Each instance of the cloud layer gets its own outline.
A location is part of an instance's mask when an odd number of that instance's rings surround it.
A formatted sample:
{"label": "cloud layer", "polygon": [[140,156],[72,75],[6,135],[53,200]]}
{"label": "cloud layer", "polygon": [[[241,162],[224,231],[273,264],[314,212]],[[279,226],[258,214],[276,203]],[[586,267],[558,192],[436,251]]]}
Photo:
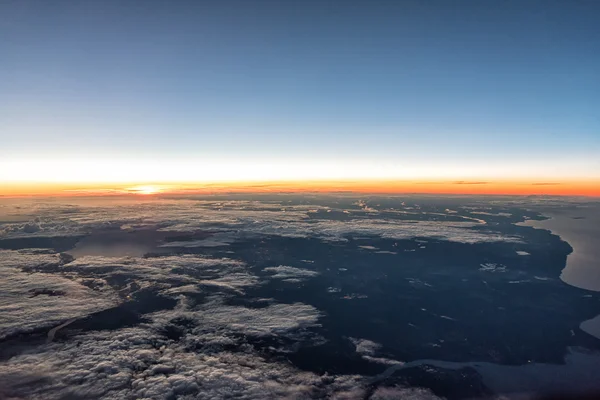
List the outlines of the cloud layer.
{"label": "cloud layer", "polygon": [[[371,236],[399,240],[420,237],[466,243],[493,242],[519,242],[521,238],[498,233],[493,230],[482,220],[466,216],[456,217],[452,220],[444,220],[448,213],[429,213],[407,205],[404,210],[389,209],[364,211],[365,202],[358,202],[357,209],[349,213],[346,209],[297,205],[274,204],[269,202],[241,201],[222,202],[179,200],[158,200],[150,203],[126,203],[108,207],[88,204],[73,206],[46,204],[31,205],[30,212],[36,214],[31,220],[0,224],[0,238],[10,238],[57,235],[78,235],[98,229],[119,228],[127,230],[145,227],[156,227],[163,231],[182,232],[211,231],[217,234],[203,240],[177,241],[162,245],[169,247],[205,247],[226,246],[237,240],[256,235],[273,235],[285,237],[314,238],[330,241],[344,241],[350,236]],[[322,211],[345,212],[345,219],[315,218]],[[28,214],[20,210],[20,216],[26,218]],[[383,211],[385,218],[380,217]]]}
{"label": "cloud layer", "polygon": [[[511,218],[511,213],[475,206],[459,214],[444,207],[439,210],[413,205],[394,208],[368,200],[349,200],[346,205],[291,204],[281,201],[160,199],[146,202],[119,200],[116,204],[36,202],[2,210],[4,216],[0,221],[0,240],[12,246],[30,246],[37,239],[52,238],[43,249],[0,250],[0,339],[10,339],[11,355],[0,362],[0,398],[97,398],[106,399],[143,398],[215,399],[233,397],[243,399],[288,398],[389,399],[393,398],[424,399],[436,398],[430,391],[375,382],[366,376],[339,373],[321,374],[298,369],[290,362],[291,354],[334,340],[321,330],[329,315],[296,294],[295,290],[309,290],[318,279],[335,277],[321,289],[325,295],[341,292],[344,282],[335,274],[347,272],[346,268],[330,268],[304,260],[270,259],[258,247],[273,238],[305,238],[324,241],[329,245],[369,239],[413,240],[423,249],[425,241],[439,240],[457,243],[521,243],[523,238],[501,232],[481,218]],[[55,244],[65,238],[89,237],[99,232],[135,233],[141,229],[159,234],[150,254],[130,257],[76,254],[76,259],[57,252]],[[374,369],[400,368],[405,362],[395,359],[379,343],[360,337],[340,338],[356,360]],[[514,266],[488,262],[479,265],[482,274],[495,279],[509,274]],[[125,310],[136,316],[135,323],[107,326],[102,318],[111,320],[113,313]],[[363,244],[361,254],[387,258],[401,253]],[[253,240],[249,250],[255,257],[236,259],[236,252],[247,238]],[[265,286],[290,291],[275,301],[276,294],[256,295]],[[433,287],[423,280],[409,278],[412,289]],[[357,290],[341,298],[354,301],[368,298]],[[438,319],[456,321],[441,314]],[[43,340],[52,331],[53,340]]]}
{"label": "cloud layer", "polygon": [[52,326],[72,318],[80,318],[84,316],[116,305],[118,301],[115,292],[109,289],[100,291],[95,291],[73,280],[60,275],[36,272],[24,272],[23,269],[29,267],[45,267],[58,264],[60,258],[54,254],[49,254],[39,251],[12,251],[0,250],[0,339],[14,334]]}

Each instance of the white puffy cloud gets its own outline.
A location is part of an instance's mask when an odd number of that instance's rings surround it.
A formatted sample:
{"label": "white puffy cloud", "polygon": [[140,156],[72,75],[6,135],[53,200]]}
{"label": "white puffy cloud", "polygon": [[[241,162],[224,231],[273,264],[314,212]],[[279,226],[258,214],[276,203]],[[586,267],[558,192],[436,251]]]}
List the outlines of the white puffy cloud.
{"label": "white puffy cloud", "polygon": [[271,278],[277,279],[281,279],[287,281],[300,281],[303,279],[314,277],[320,274],[318,272],[306,269],[292,267],[290,266],[281,265],[276,267],[268,267],[262,270],[270,274],[271,274]]}
{"label": "white puffy cloud", "polygon": [[506,272],[507,270],[506,266],[502,265],[503,264],[491,263],[481,263],[480,266],[479,270],[481,271],[488,272]]}
{"label": "white puffy cloud", "polygon": [[56,265],[59,259],[57,255],[32,250],[28,251],[20,251],[0,250],[0,338],[35,329],[48,328],[72,318],[79,318],[98,311],[112,307],[118,303],[116,294],[111,290],[93,290],[77,282],[59,275],[39,272],[23,272],[23,268],[44,267],[50,265]]}
{"label": "white puffy cloud", "polygon": [[217,306],[213,304],[204,305],[201,310],[195,313],[195,317],[203,323],[212,326],[223,326],[235,331],[239,331],[246,334],[261,335],[277,334],[294,329],[313,327],[319,325],[318,320],[320,316],[320,312],[310,305],[299,303],[292,304],[274,304],[264,308],[252,308],[225,306]]}
{"label": "white puffy cloud", "polygon": [[137,283],[142,287],[153,286],[167,288],[193,284],[225,287],[237,290],[243,287],[258,284],[257,278],[248,273],[243,262],[227,258],[211,258],[198,255],[177,255],[175,256],[151,257],[146,258],[128,257],[120,258],[93,256],[84,256],[62,266],[61,270],[66,273],[72,273],[80,276],[103,277],[113,277],[121,276]]}
{"label": "white puffy cloud", "polygon": [[[357,376],[319,376],[309,372],[300,371],[286,363],[266,360],[253,351],[251,347],[242,345],[237,352],[221,351],[208,353],[189,351],[185,343],[175,343],[166,339],[146,328],[125,328],[115,332],[102,331],[79,335],[76,341],[45,344],[27,353],[14,357],[0,365],[0,397],[43,397],[50,400],[68,397],[78,397],[109,399],[137,398],[144,399],[167,398],[172,395],[184,399],[208,399],[233,397],[244,399],[333,397],[337,394],[352,394],[356,398],[362,398],[364,380]],[[190,339],[212,341],[213,334],[192,334]],[[239,313],[233,318],[256,319]],[[272,310],[282,319],[282,312],[288,309]]]}
{"label": "white puffy cloud", "polygon": [[355,345],[355,349],[357,353],[361,355],[362,358],[368,361],[381,364],[392,365],[403,365],[403,362],[382,357],[376,357],[376,354],[381,347],[381,345],[375,342],[366,339],[354,338],[350,337],[349,340]]}

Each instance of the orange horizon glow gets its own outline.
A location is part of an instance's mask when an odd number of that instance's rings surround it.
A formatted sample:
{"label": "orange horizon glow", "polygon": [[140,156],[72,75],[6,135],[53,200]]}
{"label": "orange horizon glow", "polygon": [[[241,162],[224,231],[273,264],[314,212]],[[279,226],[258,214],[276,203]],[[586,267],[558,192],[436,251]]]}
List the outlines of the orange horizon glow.
{"label": "orange horizon glow", "polygon": [[272,181],[205,183],[150,183],[146,182],[125,184],[93,183],[7,183],[0,185],[0,196],[5,197],[38,196],[92,196],[133,195],[146,196],[174,194],[264,193],[290,192],[305,193],[313,192],[320,193],[337,193],[342,192],[368,194],[412,194],[487,195],[539,195],[600,197],[600,181],[557,181],[551,182],[515,181],[465,181],[461,180],[445,181],[389,180],[313,180],[309,181]]}

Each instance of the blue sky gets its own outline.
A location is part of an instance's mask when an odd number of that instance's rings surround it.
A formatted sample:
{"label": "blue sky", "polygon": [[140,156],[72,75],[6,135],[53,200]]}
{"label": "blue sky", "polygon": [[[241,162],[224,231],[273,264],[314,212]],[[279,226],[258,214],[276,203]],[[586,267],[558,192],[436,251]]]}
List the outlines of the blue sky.
{"label": "blue sky", "polygon": [[[348,177],[374,165],[372,175],[430,177],[475,170],[497,176],[505,170],[510,178],[520,174],[600,178],[600,2],[593,1],[231,1],[207,1],[5,1],[0,4],[0,156],[16,164],[50,165],[60,160],[129,160],[142,164],[159,160],[176,174],[176,162],[235,163],[239,167],[263,164],[284,169],[287,164],[322,166],[323,177],[329,177],[325,165],[347,166]],[[19,177],[12,172],[0,175],[4,179]]]}

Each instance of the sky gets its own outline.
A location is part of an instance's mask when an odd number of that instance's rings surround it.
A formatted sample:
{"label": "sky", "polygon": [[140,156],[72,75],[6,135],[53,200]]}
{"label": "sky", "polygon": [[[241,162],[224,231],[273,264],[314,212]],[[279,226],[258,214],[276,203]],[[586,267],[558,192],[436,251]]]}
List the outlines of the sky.
{"label": "sky", "polygon": [[600,185],[600,1],[433,1],[285,1],[266,0],[246,1],[54,1],[0,0],[0,185],[39,184],[306,181],[517,182],[582,185],[589,189]]}

